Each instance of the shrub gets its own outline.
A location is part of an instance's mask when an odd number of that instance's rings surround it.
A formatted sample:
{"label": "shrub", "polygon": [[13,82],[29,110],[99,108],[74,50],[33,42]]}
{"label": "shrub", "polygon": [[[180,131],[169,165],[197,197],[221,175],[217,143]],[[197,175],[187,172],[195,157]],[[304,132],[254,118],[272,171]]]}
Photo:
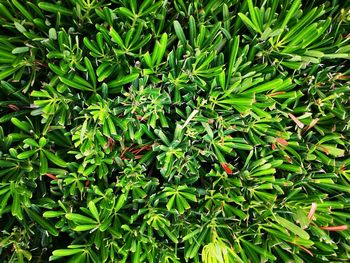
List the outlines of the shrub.
{"label": "shrub", "polygon": [[0,0],[0,124],[0,262],[46,262],[50,260],[77,262],[340,262],[350,259],[348,222],[350,218],[350,160],[349,153],[350,73],[348,61],[350,57],[350,5],[348,1],[226,0],[194,1],[127,0],[13,1]]}

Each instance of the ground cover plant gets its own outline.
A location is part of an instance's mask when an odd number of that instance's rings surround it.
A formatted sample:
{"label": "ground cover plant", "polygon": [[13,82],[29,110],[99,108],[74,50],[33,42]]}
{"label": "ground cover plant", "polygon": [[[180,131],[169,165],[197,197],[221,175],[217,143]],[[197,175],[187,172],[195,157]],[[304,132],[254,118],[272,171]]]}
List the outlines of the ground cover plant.
{"label": "ground cover plant", "polygon": [[133,0],[105,1],[90,0],[40,1],[0,0],[0,262],[135,262],[344,262],[350,259],[350,159],[349,154],[350,96],[350,2],[341,0],[320,1],[316,0],[229,0],[187,1]]}

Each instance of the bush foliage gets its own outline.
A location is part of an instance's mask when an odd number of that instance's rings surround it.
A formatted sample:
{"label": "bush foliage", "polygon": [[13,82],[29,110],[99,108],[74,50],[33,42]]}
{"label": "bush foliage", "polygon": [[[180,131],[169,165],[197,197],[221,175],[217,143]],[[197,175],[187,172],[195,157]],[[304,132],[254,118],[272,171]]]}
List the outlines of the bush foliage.
{"label": "bush foliage", "polygon": [[347,261],[350,257],[349,231],[350,209],[350,159],[349,154],[350,96],[350,2],[341,0],[256,0],[176,0],[172,1],[150,0],[90,0],[40,1],[0,0],[0,258],[0,262],[46,262],[50,260],[66,262],[296,262]]}

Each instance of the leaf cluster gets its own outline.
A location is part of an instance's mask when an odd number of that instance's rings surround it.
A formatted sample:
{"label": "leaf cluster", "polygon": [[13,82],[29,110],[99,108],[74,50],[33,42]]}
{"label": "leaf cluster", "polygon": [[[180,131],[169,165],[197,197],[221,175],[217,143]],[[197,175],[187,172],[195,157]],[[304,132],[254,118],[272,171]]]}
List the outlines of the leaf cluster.
{"label": "leaf cluster", "polygon": [[90,0],[44,1],[0,0],[0,262],[134,262],[320,262],[324,261],[343,262],[350,258],[350,233],[348,229],[350,217],[350,68],[350,6],[347,1],[293,0],[212,0],[208,1],[116,0]]}

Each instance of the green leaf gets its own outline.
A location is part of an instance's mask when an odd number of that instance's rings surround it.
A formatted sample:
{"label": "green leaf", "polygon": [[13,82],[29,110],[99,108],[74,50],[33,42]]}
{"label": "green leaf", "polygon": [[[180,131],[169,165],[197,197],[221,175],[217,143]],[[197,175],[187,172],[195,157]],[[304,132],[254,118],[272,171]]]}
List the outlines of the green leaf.
{"label": "green leaf", "polygon": [[255,24],[245,15],[241,13],[238,13],[238,15],[246,25],[250,27],[255,31],[259,33],[261,33],[259,28],[257,28]]}
{"label": "green leaf", "polygon": [[173,206],[175,201],[176,195],[173,195],[169,200],[166,206],[168,210],[171,210]]}
{"label": "green leaf", "polygon": [[282,79],[274,79],[274,80],[267,82],[263,84],[257,86],[248,90],[249,91],[244,91],[244,94],[260,93],[268,91],[274,89],[274,90],[278,90],[280,85],[282,85],[283,81]]}
{"label": "green leaf", "polygon": [[95,72],[92,65],[90,61],[86,56],[84,59],[85,65],[87,69],[89,77],[91,80],[94,88],[96,88],[96,77]]}
{"label": "green leaf", "polygon": [[191,46],[194,47],[195,45],[195,39],[197,36],[196,27],[196,23],[194,17],[191,15],[189,19],[189,38]]}
{"label": "green leaf", "polygon": [[58,236],[59,234],[59,233],[56,228],[52,225],[46,220],[44,219],[35,212],[35,211],[28,209],[27,212],[32,219],[37,223],[44,229],[48,231],[48,232],[54,236]]}
{"label": "green leaf", "polygon": [[261,33],[261,29],[260,24],[258,20],[258,17],[255,11],[252,0],[247,0],[249,11],[252,22],[257,30],[257,32]]}
{"label": "green leaf", "polygon": [[84,37],[83,40],[84,45],[93,52],[99,54],[97,53],[101,53],[100,52],[97,46],[90,41],[87,37]]}
{"label": "green leaf", "polygon": [[250,249],[251,249],[257,253],[258,253],[264,257],[269,259],[272,260],[276,260],[276,257],[268,251],[267,250],[267,249],[262,248],[253,244],[252,243],[247,241],[243,239],[240,239],[241,242]]}
{"label": "green leaf", "polygon": [[345,150],[339,148],[334,145],[322,144],[323,145],[318,145],[317,148],[322,151],[328,154],[332,155],[336,157],[343,157],[345,153]]}
{"label": "green leaf", "polygon": [[284,28],[288,23],[295,13],[300,6],[301,4],[301,0],[294,0],[291,7],[288,11],[287,14],[284,19],[282,23],[281,28]]}
{"label": "green leaf", "polygon": [[28,138],[23,141],[23,142],[28,145],[35,147],[39,147],[39,145],[35,140],[31,138]]}
{"label": "green leaf", "polygon": [[12,206],[11,207],[11,211],[12,215],[17,217],[18,219],[22,220],[23,218],[21,203],[21,200],[16,188],[16,185],[13,183],[11,183],[11,192],[13,200]]}
{"label": "green leaf", "polygon": [[115,88],[131,82],[138,78],[139,76],[139,74],[137,73],[132,73],[132,74],[125,76],[120,77],[117,79],[108,83],[108,87],[111,89],[109,91],[112,95],[112,93],[118,91]]}
{"label": "green leaf", "polygon": [[74,255],[79,253],[83,253],[85,251],[81,248],[72,248],[70,249],[62,249],[54,250],[52,253],[54,256],[61,257]]}
{"label": "green leaf", "polygon": [[120,7],[118,10],[120,14],[121,14],[128,18],[133,19],[134,19],[134,14],[128,9],[124,7]]}
{"label": "green leaf", "polygon": [[127,197],[125,194],[121,194],[118,199],[116,204],[114,208],[114,211],[117,212],[123,207]]}
{"label": "green leaf", "polygon": [[19,69],[16,67],[9,67],[11,68],[3,69],[0,71],[0,80],[2,80],[8,77],[17,71]]}
{"label": "green leaf", "polygon": [[54,13],[61,13],[63,15],[70,16],[74,15],[73,14],[72,10],[69,9],[62,6],[63,5],[58,5],[46,2],[40,2],[38,5],[42,10]]}
{"label": "green leaf", "polygon": [[12,54],[17,54],[24,53],[29,51],[29,47],[16,47],[18,48],[14,48],[12,51]]}
{"label": "green leaf", "polygon": [[57,33],[55,28],[50,28],[49,31],[49,39],[56,40],[57,40]]}
{"label": "green leaf", "polygon": [[73,81],[64,77],[59,77],[59,78],[62,82],[70,87],[80,90],[85,91],[92,91],[92,87],[90,86],[86,86],[76,82],[77,81]]}
{"label": "green leaf", "polygon": [[43,213],[43,217],[48,218],[53,218],[60,217],[65,214],[65,212],[59,211],[47,211]]}
{"label": "green leaf", "polygon": [[[160,64],[163,57],[165,53],[167,47],[167,43],[168,37],[166,33],[164,33],[161,38],[159,45],[160,47],[157,53],[158,54],[155,54],[156,61],[156,65],[158,65]],[[154,64],[153,62],[152,64]],[[157,43],[158,45],[158,42]]]}
{"label": "green leaf", "polygon": [[184,47],[185,45],[186,47],[186,43],[187,43],[185,35],[181,26],[179,22],[175,20],[173,23],[175,31],[176,34],[178,38]]}
{"label": "green leaf", "polygon": [[118,33],[111,27],[110,30],[110,34],[112,38],[121,48],[125,49],[125,46],[122,39]]}
{"label": "green leaf", "polygon": [[17,155],[17,158],[20,159],[27,159],[33,155],[38,151],[36,150],[29,150],[24,152],[23,152]]}
{"label": "green leaf", "polygon": [[18,90],[10,84],[9,83],[5,81],[1,81],[0,83],[0,87],[6,91],[9,95],[12,95],[21,100],[22,102],[29,103],[27,96],[26,96],[19,90]]}
{"label": "green leaf", "polygon": [[97,227],[96,223],[95,225],[79,225],[73,228],[73,230],[78,232],[82,231],[86,231],[91,230]]}
{"label": "green leaf", "polygon": [[309,234],[298,226],[288,220],[285,219],[281,217],[276,215],[275,218],[276,218],[276,222],[280,224],[280,225],[293,233],[298,236],[302,238],[307,240],[310,238]]}
{"label": "green leaf", "polygon": [[165,233],[170,239],[172,241],[176,244],[178,243],[178,239],[177,238],[170,230],[167,226],[164,226],[162,229]]}
{"label": "green leaf", "polygon": [[101,220],[99,218],[99,213],[96,206],[95,207],[95,203],[92,201],[91,200],[88,204],[88,207],[90,211],[97,221]]}
{"label": "green leaf", "polygon": [[77,224],[94,224],[96,227],[97,222],[89,217],[74,213],[69,213],[64,216],[69,220],[73,221]]}
{"label": "green leaf", "polygon": [[39,158],[40,164],[39,171],[41,175],[43,175],[47,173],[48,169],[48,162],[43,152],[41,151],[40,150]]}
{"label": "green leaf", "polygon": [[27,8],[26,8],[16,0],[12,0],[12,4],[15,5],[16,8],[21,12],[24,17],[30,21],[33,21],[33,17],[30,13],[30,12],[27,11]]}
{"label": "green leaf", "polygon": [[39,139],[39,145],[40,147],[44,147],[47,143],[47,142],[46,138],[42,137]]}
{"label": "green leaf", "polygon": [[44,150],[44,152],[47,158],[52,162],[58,166],[62,167],[66,167],[67,165],[66,161],[63,160],[54,154],[46,150]]}
{"label": "green leaf", "polygon": [[162,130],[160,130],[156,129],[155,131],[154,129],[154,133],[167,145],[170,145],[170,141],[169,140],[166,136]]}
{"label": "green leaf", "polygon": [[21,24],[17,22],[14,22],[14,24],[16,28],[19,32],[24,33],[27,31],[25,27]]}
{"label": "green leaf", "polygon": [[18,119],[14,117],[12,119],[11,117],[11,122],[17,127],[24,131],[29,133],[31,129],[31,127],[27,122],[21,121]]}

